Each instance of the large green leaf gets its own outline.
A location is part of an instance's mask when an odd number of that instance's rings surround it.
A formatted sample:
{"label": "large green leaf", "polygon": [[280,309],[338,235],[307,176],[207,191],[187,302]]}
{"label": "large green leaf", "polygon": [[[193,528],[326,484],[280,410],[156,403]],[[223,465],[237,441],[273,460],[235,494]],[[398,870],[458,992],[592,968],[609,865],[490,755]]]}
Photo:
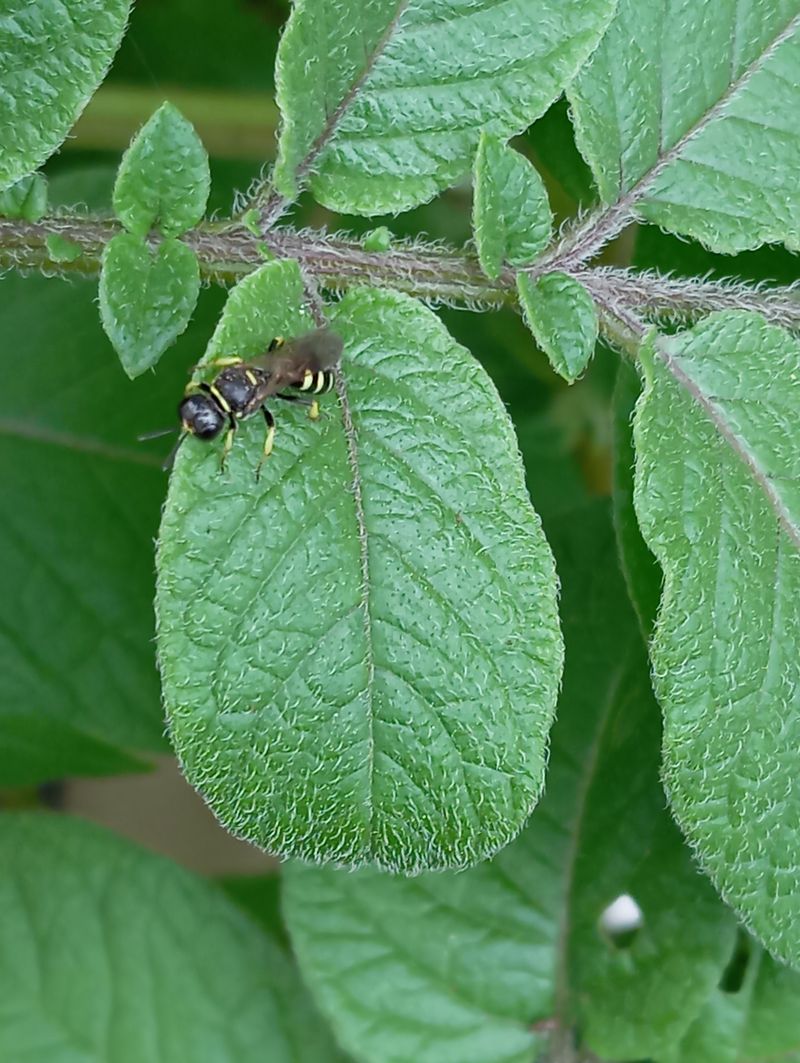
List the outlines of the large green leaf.
{"label": "large green leaf", "polygon": [[154,1060],[217,1063],[331,1063],[340,1058],[284,953],[218,890],[179,867],[87,823],[53,815],[0,815],[0,1058],[11,1063],[133,1063]]}
{"label": "large green leaf", "polygon": [[[360,1059],[376,1063],[524,1063],[540,1058],[549,1029],[554,1030],[552,1047],[570,1040],[570,1027],[577,1025],[585,1045],[605,1059],[638,1059],[661,1051],[684,1033],[714,987],[733,944],[733,922],[693,864],[666,810],[658,778],[660,720],[650,688],[644,646],[615,561],[616,545],[606,504],[574,508],[549,525],[561,577],[567,667],[552,744],[546,793],[520,838],[490,861],[460,874],[426,874],[405,880],[368,870],[352,873],[290,865],[285,886],[285,912],[303,974],[345,1046]],[[623,892],[631,892],[643,910],[644,924],[627,948],[610,940],[598,925],[605,908]]]}
{"label": "large green leaf", "polygon": [[59,145],[101,81],[119,45],[127,20],[131,0],[56,0],[4,0],[0,13],[0,189],[6,188],[41,165]]}
{"label": "large green leaf", "polygon": [[[561,662],[552,558],[526,494],[511,424],[487,376],[431,312],[406,296],[359,288],[339,303],[331,318],[346,344],[342,398],[330,397],[317,424],[296,408],[281,407],[275,449],[257,483],[254,474],[265,429],[260,418],[245,425],[233,449],[229,472],[221,476],[219,449],[190,440],[179,455],[162,524],[159,554],[159,655],[173,739],[188,776],[228,828],[277,853],[408,870],[470,864],[499,849],[517,833],[540,793]],[[309,326],[300,308],[303,285],[295,262],[266,264],[235,288],[208,353],[254,355],[276,334],[295,335]]]}
{"label": "large green leaf", "polygon": [[155,365],[164,352],[187,327],[197,301],[200,289],[199,265],[194,250],[176,239],[163,240],[153,251],[144,240],[130,233],[120,233],[108,243],[104,252],[99,288],[100,316],[105,331],[118,353],[123,367],[131,380]]}
{"label": "large green leaf", "polygon": [[785,242],[789,248],[800,248],[800,51],[800,0],[651,0],[620,0],[618,12],[600,47],[569,90],[579,146],[593,170],[604,202],[637,210],[642,217],[672,231],[695,237],[713,249],[730,253],[767,242]]}
{"label": "large green leaf", "polygon": [[504,261],[514,265],[523,265],[535,259],[549,243],[552,232],[552,216],[544,184],[535,167],[523,156],[508,146],[499,138],[484,132],[481,136],[475,161],[473,211],[473,228],[481,266],[489,277],[498,277]]}
{"label": "large green leaf", "polygon": [[635,428],[637,455],[636,506],[644,536],[665,572],[665,587],[651,655],[665,717],[665,775],[673,809],[708,872],[723,895],[775,954],[800,964],[800,791],[797,768],[800,739],[800,673],[797,647],[800,636],[800,446],[796,432],[800,410],[800,343],[754,314],[731,312],[717,315],[679,336],[651,340],[644,351],[648,377]]}
{"label": "large green leaf", "polygon": [[297,0],[279,48],[276,81],[283,122],[274,181],[285,197],[294,199],[299,185],[310,176],[315,197],[334,210],[369,215],[406,209],[427,200],[469,171],[482,127],[503,138],[521,132],[554,101],[596,45],[612,13],[615,0],[420,0],[411,5],[407,0]]}

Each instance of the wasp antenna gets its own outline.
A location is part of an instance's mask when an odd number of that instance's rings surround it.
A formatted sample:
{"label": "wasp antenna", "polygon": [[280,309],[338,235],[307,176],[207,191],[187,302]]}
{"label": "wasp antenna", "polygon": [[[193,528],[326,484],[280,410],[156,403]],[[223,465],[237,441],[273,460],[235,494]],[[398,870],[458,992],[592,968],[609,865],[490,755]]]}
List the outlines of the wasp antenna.
{"label": "wasp antenna", "polygon": [[137,440],[138,442],[142,442],[162,437],[171,434],[177,430],[174,424],[161,429],[138,435]]}
{"label": "wasp antenna", "polygon": [[166,471],[170,470],[175,460],[177,453],[185,438],[191,433],[187,431],[182,431],[162,465],[162,469]]}

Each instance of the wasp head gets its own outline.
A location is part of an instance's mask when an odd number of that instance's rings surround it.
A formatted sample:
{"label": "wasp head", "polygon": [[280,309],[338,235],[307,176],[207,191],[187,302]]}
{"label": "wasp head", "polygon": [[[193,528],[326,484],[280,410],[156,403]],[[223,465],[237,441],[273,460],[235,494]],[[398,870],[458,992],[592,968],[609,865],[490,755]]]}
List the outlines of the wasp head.
{"label": "wasp head", "polygon": [[193,435],[202,440],[210,440],[219,435],[225,423],[225,415],[211,395],[201,392],[186,395],[179,406],[178,413],[184,431]]}

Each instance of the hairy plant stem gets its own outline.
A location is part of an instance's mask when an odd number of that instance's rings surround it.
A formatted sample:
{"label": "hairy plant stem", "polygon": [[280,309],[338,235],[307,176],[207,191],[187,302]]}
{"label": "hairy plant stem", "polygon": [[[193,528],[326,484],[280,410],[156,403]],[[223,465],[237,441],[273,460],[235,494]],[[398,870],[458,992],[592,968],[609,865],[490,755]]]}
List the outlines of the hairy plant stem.
{"label": "hairy plant stem", "polygon": [[[271,257],[297,259],[305,275],[321,288],[336,293],[358,285],[377,285],[404,291],[431,303],[485,309],[517,305],[515,273],[506,268],[495,281],[483,275],[476,258],[428,244],[401,242],[388,251],[367,251],[359,241],[317,231],[277,228],[258,237],[236,222],[205,223],[182,237],[197,254],[205,281],[231,285]],[[737,282],[678,278],[606,267],[592,268],[571,259],[572,251],[564,262],[550,254],[547,268],[567,270],[588,288],[600,309],[606,335],[613,345],[633,354],[647,323],[690,322],[714,311],[736,309],[760,312],[769,322],[800,332],[800,287],[769,288]],[[0,218],[0,269],[13,268],[63,276],[98,276],[104,248],[121,229],[116,221],[73,215],[58,215],[35,222]],[[73,262],[58,262],[50,256],[46,239],[54,234],[72,241],[81,248],[81,255]],[[526,271],[535,276],[544,272],[541,260]]]}

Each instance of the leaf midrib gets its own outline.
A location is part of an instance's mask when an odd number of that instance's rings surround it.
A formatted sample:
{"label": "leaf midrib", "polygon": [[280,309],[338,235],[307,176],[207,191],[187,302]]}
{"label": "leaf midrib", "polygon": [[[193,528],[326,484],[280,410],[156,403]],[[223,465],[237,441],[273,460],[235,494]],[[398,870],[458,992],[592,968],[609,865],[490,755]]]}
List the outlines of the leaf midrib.
{"label": "leaf midrib", "polygon": [[[618,235],[635,216],[635,209],[666,169],[679,159],[686,146],[704,132],[711,123],[722,115],[729,104],[763,68],[776,52],[800,27],[800,13],[797,13],[748,66],[709,110],[704,113],[690,129],[685,132],[667,152],[658,156],[653,167],[613,203],[591,216],[549,254],[540,259],[536,266],[536,274],[558,267],[565,268],[570,265],[579,265],[587,260]],[[660,123],[663,130],[663,119]]]}
{"label": "leaf midrib", "polygon": [[569,824],[570,835],[564,867],[563,909],[556,938],[554,1011],[562,1028],[569,1017],[569,1001],[571,993],[568,960],[572,907],[575,873],[589,797],[593,785],[605,735],[615,707],[622,683],[629,671],[631,647],[641,639],[637,627],[634,640],[630,640],[614,672],[598,718],[593,737],[584,757],[582,776],[576,797],[574,814]]}
{"label": "leaf midrib", "polygon": [[361,590],[360,607],[363,611],[365,638],[365,654],[367,666],[367,722],[368,726],[367,747],[367,827],[366,848],[372,853],[374,833],[374,775],[375,753],[374,715],[375,659],[372,632],[372,617],[370,605],[371,587],[368,532],[364,507],[357,435],[352,416],[345,379],[339,369],[336,373],[336,389],[342,412],[342,422],[346,441],[348,462],[352,479],[354,506],[357,528],[361,576]]}
{"label": "leaf midrib", "polygon": [[679,359],[671,354],[667,348],[667,341],[663,340],[655,344],[655,352],[664,366],[701,409],[722,439],[745,467],[753,481],[758,485],[787,535],[796,548],[800,551],[800,528],[774,486],[773,479],[766,471],[726,417],[723,409],[700,386],[681,365]]}
{"label": "leaf midrib", "polygon": [[367,57],[363,68],[332,113],[328,116],[325,124],[302,161],[298,165],[295,172],[295,178],[299,184],[303,182],[324,150],[335,136],[339,124],[357,98],[359,93],[391,39],[408,5],[409,0],[398,0],[394,14],[388,23],[383,34]]}

